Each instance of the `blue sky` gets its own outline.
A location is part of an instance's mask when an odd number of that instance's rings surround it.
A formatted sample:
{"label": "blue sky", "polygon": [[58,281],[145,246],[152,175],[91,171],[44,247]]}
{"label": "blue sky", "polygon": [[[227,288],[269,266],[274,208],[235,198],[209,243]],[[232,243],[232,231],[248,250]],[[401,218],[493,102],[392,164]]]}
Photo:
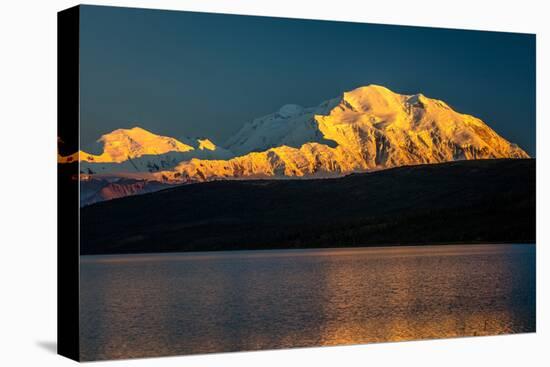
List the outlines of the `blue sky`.
{"label": "blue sky", "polygon": [[481,118],[501,135],[525,149],[530,155],[535,156],[535,35],[304,20],[107,7],[81,6],[81,142],[84,149],[91,149],[93,143],[100,135],[121,127],[140,126],[156,133],[180,138],[186,136],[208,137],[220,145],[244,124],[254,118],[273,112],[289,102],[311,107],[361,85],[380,84],[402,94],[420,93],[445,101],[458,111]]}

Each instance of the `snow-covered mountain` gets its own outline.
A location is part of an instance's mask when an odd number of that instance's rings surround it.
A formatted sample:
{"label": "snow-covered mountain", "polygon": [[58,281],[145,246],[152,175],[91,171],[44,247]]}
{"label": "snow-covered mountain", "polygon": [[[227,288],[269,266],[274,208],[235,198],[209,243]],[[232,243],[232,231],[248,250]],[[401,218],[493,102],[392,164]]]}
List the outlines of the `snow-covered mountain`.
{"label": "snow-covered mountain", "polygon": [[145,155],[158,155],[170,152],[187,152],[194,149],[192,146],[183,143],[174,138],[157,135],[139,127],[135,127],[130,129],[118,129],[104,135],[97,141],[103,145],[103,152],[99,155],[95,155],[87,154],[80,157],[81,161],[95,162],[100,163],[118,163]]}
{"label": "snow-covered mountain", "polygon": [[103,152],[99,155],[90,154],[83,151],[64,157],[58,156],[59,163],[68,163],[79,160],[81,165],[81,171],[86,174],[141,173],[143,177],[148,177],[147,173],[170,169],[176,166],[180,162],[194,158],[207,159],[228,159],[234,155],[227,150],[216,146],[213,142],[206,138],[185,138],[184,142],[171,137],[157,135],[139,127],[128,129],[118,129],[101,137],[98,141],[103,147]]}
{"label": "snow-covered mountain", "polygon": [[242,155],[251,152],[259,152],[267,150],[271,148],[282,146],[299,147],[306,143],[313,142],[318,142],[331,146],[335,146],[334,142],[329,140],[324,139],[322,132],[318,128],[314,115],[325,115],[338,104],[339,99],[337,98],[325,102],[316,107],[304,108],[298,105],[290,104],[282,106],[277,112],[261,117],[255,119],[251,122],[246,124],[233,136],[226,142],[225,146],[237,155]]}
{"label": "snow-covered mountain", "polygon": [[[81,152],[65,157],[58,157],[60,164],[80,160],[82,174],[99,179],[120,179],[115,188],[110,186],[106,198],[116,191],[115,197],[138,193],[155,189],[163,185],[144,185],[142,181],[176,184],[225,179],[260,178],[332,177],[353,173],[409,165],[437,163],[460,160],[510,158],[528,158],[527,154],[519,147],[500,136],[480,119],[455,111],[443,101],[426,97],[422,94],[401,95],[381,86],[370,85],[346,92],[339,97],[328,100],[315,107],[305,108],[295,105],[285,105],[276,112],[253,120],[228,140],[224,149],[205,139],[186,139],[182,142],[173,138],[156,135],[141,128],[119,129],[103,136],[98,141],[103,144],[103,154],[95,155]],[[126,184],[133,185],[127,190],[122,188]]]}
{"label": "snow-covered mountain", "polygon": [[421,94],[411,95],[397,94],[382,86],[370,85],[344,93],[341,97],[329,100],[316,107],[305,109],[295,105],[287,105],[277,112],[255,120],[241,129],[228,143],[228,148],[242,155],[228,160],[207,160],[193,159],[181,162],[172,170],[155,173],[156,179],[181,182],[250,177],[326,177],[361,171],[376,170],[406,165],[476,159],[511,158],[524,158],[529,157],[522,149],[501,137],[481,120],[472,116],[456,112],[443,101],[428,98]]}

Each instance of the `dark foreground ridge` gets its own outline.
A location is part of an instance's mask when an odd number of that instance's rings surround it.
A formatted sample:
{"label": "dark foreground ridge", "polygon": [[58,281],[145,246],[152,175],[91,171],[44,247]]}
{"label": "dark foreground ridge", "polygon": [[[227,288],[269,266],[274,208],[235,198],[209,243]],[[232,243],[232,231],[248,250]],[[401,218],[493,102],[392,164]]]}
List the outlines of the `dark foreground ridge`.
{"label": "dark foreground ridge", "polygon": [[81,209],[81,254],[93,254],[286,248],[339,247],[381,245],[453,243],[506,242],[535,242],[535,159],[501,159],[456,162],[404,167],[334,179],[221,181],[182,186],[153,193],[102,202]]}

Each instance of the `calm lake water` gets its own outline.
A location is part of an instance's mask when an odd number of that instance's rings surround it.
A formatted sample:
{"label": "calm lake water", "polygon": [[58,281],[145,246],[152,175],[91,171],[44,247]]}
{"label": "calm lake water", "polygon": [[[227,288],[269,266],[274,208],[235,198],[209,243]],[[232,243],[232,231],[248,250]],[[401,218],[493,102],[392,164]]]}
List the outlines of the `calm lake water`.
{"label": "calm lake water", "polygon": [[530,332],[535,331],[535,245],[451,245],[443,246],[341,249],[256,251],[98,256],[81,256],[81,352],[83,360],[108,359],[167,355],[365,343],[449,337]]}

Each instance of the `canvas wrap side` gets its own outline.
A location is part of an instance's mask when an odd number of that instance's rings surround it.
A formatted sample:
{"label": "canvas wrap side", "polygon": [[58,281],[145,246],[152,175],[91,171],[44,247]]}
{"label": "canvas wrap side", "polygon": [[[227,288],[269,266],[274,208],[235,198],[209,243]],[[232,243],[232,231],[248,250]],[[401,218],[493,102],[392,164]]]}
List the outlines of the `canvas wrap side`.
{"label": "canvas wrap side", "polygon": [[[58,219],[58,242],[57,257],[58,263],[57,286],[57,350],[59,354],[74,360],[79,360],[79,177],[79,164],[77,160],[75,163],[58,165]],[[58,126],[58,154],[65,155],[79,151],[79,36],[80,8],[77,6],[58,13]]]}

